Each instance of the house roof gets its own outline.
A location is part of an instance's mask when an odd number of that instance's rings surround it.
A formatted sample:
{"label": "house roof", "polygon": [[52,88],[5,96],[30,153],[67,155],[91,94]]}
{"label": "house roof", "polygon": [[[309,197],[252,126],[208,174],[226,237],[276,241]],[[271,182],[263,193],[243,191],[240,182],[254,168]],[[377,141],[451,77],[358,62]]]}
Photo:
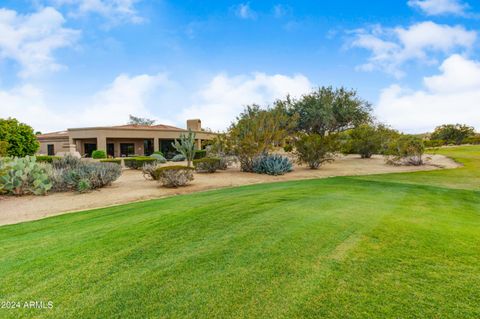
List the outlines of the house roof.
{"label": "house roof", "polygon": [[53,132],[49,133],[41,134],[36,135],[37,138],[68,138],[68,132],[66,131],[56,131],[58,132]]}
{"label": "house roof", "polygon": [[180,128],[168,125],[161,124],[155,125],[150,125],[152,126],[146,125],[136,125],[129,124],[125,125],[113,126],[110,128],[118,128],[137,129],[144,129],[163,130],[170,130],[185,131],[185,130]]}

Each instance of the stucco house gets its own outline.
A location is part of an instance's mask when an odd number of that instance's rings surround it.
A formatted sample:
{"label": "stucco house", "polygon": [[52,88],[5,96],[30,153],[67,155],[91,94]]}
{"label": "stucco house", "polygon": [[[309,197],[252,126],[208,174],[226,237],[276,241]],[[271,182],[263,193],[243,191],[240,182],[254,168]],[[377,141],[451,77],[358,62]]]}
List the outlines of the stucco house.
{"label": "stucco house", "polygon": [[213,139],[217,134],[201,130],[201,121],[198,119],[187,120],[186,129],[176,127],[162,124],[149,126],[143,125],[128,125],[97,127],[77,128],[70,128],[64,131],[55,132],[37,135],[40,147],[37,154],[50,155],[58,155],[78,152],[82,156],[89,157],[94,150],[104,150],[109,156],[118,157],[123,157],[133,155],[149,155],[155,151],[162,151],[165,155],[174,150],[171,145],[174,140],[179,138],[182,133],[186,133],[190,130],[196,133],[196,140],[197,148],[200,149],[202,141]]}

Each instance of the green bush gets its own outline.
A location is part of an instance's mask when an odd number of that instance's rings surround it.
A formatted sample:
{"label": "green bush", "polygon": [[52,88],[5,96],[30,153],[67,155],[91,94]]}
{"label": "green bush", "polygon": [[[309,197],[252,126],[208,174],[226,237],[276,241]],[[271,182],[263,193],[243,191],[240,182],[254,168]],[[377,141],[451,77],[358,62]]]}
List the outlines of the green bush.
{"label": "green bush", "polygon": [[275,154],[270,155],[262,155],[254,159],[253,168],[253,172],[260,174],[277,175],[282,175],[293,170],[293,166],[291,162],[287,157]]}
{"label": "green bush", "polygon": [[466,138],[462,141],[462,144],[469,144],[476,145],[480,144],[480,136],[474,136]]}
{"label": "green bush", "polygon": [[204,157],[204,158],[193,160],[193,164],[197,172],[214,173],[220,167],[221,163],[221,159],[219,158],[210,158]]}
{"label": "green bush", "polygon": [[161,154],[154,153],[151,155],[150,156],[151,158],[155,158],[158,163],[166,163],[167,161],[163,155],[162,156],[161,152],[157,152]]}
{"label": "green bush", "polygon": [[470,126],[462,124],[447,124],[436,127],[434,131],[431,135],[431,140],[445,140],[449,144],[455,144],[459,145],[467,138],[474,136],[475,134],[474,128]]}
{"label": "green bush", "polygon": [[[51,171],[49,172],[53,185],[53,189],[56,191],[68,191],[70,190],[83,191],[100,188],[109,185],[114,181],[120,177],[122,171],[121,166],[115,163],[107,162],[93,162],[83,161],[70,155],[65,156],[53,162]],[[88,180],[88,184],[84,182]]]}
{"label": "green bush", "polygon": [[155,174],[158,176],[158,181],[165,187],[177,187],[184,186],[194,179],[193,174],[193,168],[186,166],[177,165],[175,166],[171,166],[157,167]]}
{"label": "green bush", "polygon": [[283,148],[285,152],[289,153],[293,151],[293,145],[289,143],[287,144],[286,144]]}
{"label": "green bush", "polygon": [[207,153],[207,151],[205,150],[195,150],[194,156],[194,160],[197,159],[201,159],[206,157]]}
{"label": "green bush", "polygon": [[38,155],[40,156],[36,156],[36,161],[39,163],[48,163],[52,164],[54,160],[57,160],[61,158],[58,156],[52,156]]}
{"label": "green bush", "polygon": [[338,151],[339,147],[337,136],[333,134],[325,136],[313,133],[311,134],[305,134],[299,137],[295,145],[295,153],[298,163],[302,164],[304,163],[308,164],[311,169],[316,169],[324,163],[333,161],[335,158],[335,153]]}
{"label": "green bush", "polygon": [[105,163],[114,163],[120,165],[121,165],[122,160],[117,158],[118,159],[114,159],[112,158],[110,159],[101,159],[100,162]]}
{"label": "green bush", "polygon": [[146,179],[158,180],[157,169],[157,168],[161,167],[159,165],[155,163],[149,164],[148,163],[143,165],[142,170],[143,177]]}
{"label": "green bush", "polygon": [[5,157],[9,154],[7,152],[8,148],[8,144],[9,146],[8,142],[4,141],[0,141],[0,159],[1,157]]}
{"label": "green bush", "polygon": [[447,144],[448,143],[444,140],[424,140],[424,143],[425,147],[432,148],[440,147]]}
{"label": "green bush", "polygon": [[35,157],[26,156],[25,158],[13,158],[5,159],[0,161],[0,192],[12,195],[25,195],[27,194],[42,195],[46,194],[52,187],[52,183],[48,175],[48,168],[43,164],[37,163]]}
{"label": "green bush", "polygon": [[410,135],[404,135],[399,137],[396,141],[392,142],[389,148],[387,160],[387,164],[400,165],[412,165],[417,166],[423,164],[422,156],[425,150],[425,147],[422,140],[418,137]]}
{"label": "green bush", "polygon": [[175,162],[179,162],[187,160],[186,159],[186,157],[182,154],[178,154],[174,156],[171,160],[171,161]]}
{"label": "green bush", "polygon": [[103,159],[107,158],[106,153],[105,151],[101,150],[96,150],[92,152],[92,158],[95,159]]}
{"label": "green bush", "polygon": [[156,162],[157,160],[156,158],[150,157],[133,157],[129,158],[125,158],[124,161],[125,166],[132,169],[140,169],[146,164],[151,164]]}
{"label": "green bush", "polygon": [[164,154],[160,151],[156,151],[152,153],[152,155],[157,154],[155,155],[160,155],[164,157]]}
{"label": "green bush", "polygon": [[375,154],[383,154],[391,141],[398,137],[399,133],[381,124],[376,125],[368,124],[362,124],[347,132],[347,137],[344,143],[344,153],[359,154],[363,158],[370,158]]}

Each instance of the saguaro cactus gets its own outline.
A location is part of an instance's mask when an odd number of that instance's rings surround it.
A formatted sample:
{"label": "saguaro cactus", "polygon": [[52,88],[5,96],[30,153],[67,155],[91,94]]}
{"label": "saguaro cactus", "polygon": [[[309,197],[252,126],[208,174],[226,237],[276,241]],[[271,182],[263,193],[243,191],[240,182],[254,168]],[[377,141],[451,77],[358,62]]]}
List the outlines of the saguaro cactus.
{"label": "saguaro cactus", "polygon": [[190,130],[189,131],[187,135],[183,134],[180,135],[180,141],[176,140],[175,141],[172,145],[178,152],[185,156],[185,157],[187,161],[187,166],[191,167],[190,166],[195,154],[195,133]]}

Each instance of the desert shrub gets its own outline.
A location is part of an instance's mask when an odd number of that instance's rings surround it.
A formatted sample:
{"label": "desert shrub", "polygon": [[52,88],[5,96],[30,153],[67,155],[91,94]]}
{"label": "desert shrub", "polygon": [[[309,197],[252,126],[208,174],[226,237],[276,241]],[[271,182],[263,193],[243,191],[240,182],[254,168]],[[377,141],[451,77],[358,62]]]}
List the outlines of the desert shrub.
{"label": "desert shrub", "polygon": [[154,154],[164,156],[164,154],[160,151],[155,151],[151,154],[153,155]]}
{"label": "desert shrub", "polygon": [[53,170],[54,169],[71,169],[81,165],[82,162],[80,158],[74,156],[69,154],[68,153],[65,157],[55,158],[52,163]]}
{"label": "desert shrub", "polygon": [[270,155],[261,155],[254,159],[253,168],[253,172],[260,174],[277,175],[282,175],[293,170],[293,166],[291,162],[287,157],[275,154]]}
{"label": "desert shrub", "polygon": [[106,153],[105,151],[101,150],[96,150],[92,152],[92,158],[95,159],[103,159],[107,158]]}
{"label": "desert shrub", "polygon": [[392,140],[398,136],[398,132],[395,131],[381,124],[377,125],[367,124],[362,124],[349,131],[347,135],[348,137],[344,144],[344,152],[348,153],[359,154],[363,158],[371,158],[372,155],[377,154],[383,154]]}
{"label": "desert shrub", "polygon": [[182,154],[178,154],[174,156],[174,157],[170,160],[174,162],[178,162],[185,161],[186,160],[185,156]]}
{"label": "desert shrub", "polygon": [[444,140],[448,142],[446,143],[453,144],[461,144],[463,140],[467,138],[475,135],[474,128],[466,125],[458,124],[447,124],[436,127],[434,131],[431,135],[431,139],[436,140]]}
{"label": "desert shrub", "polygon": [[55,168],[54,166],[50,174],[50,178],[53,183],[53,189],[56,191],[64,191],[84,189],[86,184],[83,181],[87,180],[89,185],[89,189],[95,189],[110,185],[114,181],[121,175],[121,166],[115,163],[103,162],[90,162],[73,160],[69,162],[73,165],[69,166],[67,164],[63,163],[57,166],[62,168]]}
{"label": "desert shrub", "polygon": [[0,192],[12,195],[25,195],[27,194],[42,195],[46,194],[52,187],[52,183],[48,175],[46,164],[37,163],[35,157],[26,156],[25,158],[11,158],[0,161]]}
{"label": "desert shrub", "polygon": [[205,150],[195,150],[194,156],[193,160],[198,159],[205,158],[207,154],[207,151]]}
{"label": "desert shrub", "polygon": [[159,167],[155,170],[158,177],[158,181],[165,187],[177,187],[184,186],[194,179],[193,174],[193,168],[187,166],[183,166],[177,165],[179,166],[169,166]]}
{"label": "desert shrub", "polygon": [[39,143],[34,133],[33,128],[13,118],[3,119],[0,118],[0,141],[4,141],[8,143],[7,146],[7,156],[16,157],[24,157],[28,155],[34,155],[39,147]]}
{"label": "desert shrub", "polygon": [[91,185],[88,179],[81,179],[78,183],[77,187],[77,191],[81,193],[84,193],[90,191],[92,189],[91,186]]}
{"label": "desert shrub", "polygon": [[9,154],[7,154],[8,146],[9,145],[8,142],[4,141],[0,141],[0,159],[1,157],[5,157]]}
{"label": "desert shrub", "polygon": [[57,160],[61,158],[58,156],[50,156],[38,155],[40,156],[36,156],[36,161],[39,163],[48,163],[52,164],[54,160]]}
{"label": "desert shrub", "polygon": [[442,146],[447,144],[448,143],[444,140],[433,140],[429,139],[431,140],[424,140],[424,143],[425,147],[432,148],[434,148]]}
{"label": "desert shrub", "polygon": [[[187,161],[187,166],[191,167],[190,166],[195,154],[195,136],[196,134],[190,130],[189,129],[188,135],[182,134],[180,136],[180,141],[176,140],[175,141],[172,145],[175,150],[185,157],[183,159]],[[180,161],[178,160],[174,160],[177,156],[177,155],[172,158],[172,161]]]}
{"label": "desert shrub", "polygon": [[[152,153],[154,154],[150,155],[151,158],[155,158],[158,163],[166,163],[167,161],[163,155],[162,156],[161,152],[156,153]],[[161,154],[157,154],[159,153],[160,153]]]}
{"label": "desert shrub", "polygon": [[124,161],[125,166],[132,169],[140,169],[146,164],[151,164],[156,162],[157,160],[156,158],[152,157],[133,157],[129,158],[125,158]]}
{"label": "desert shrub", "polygon": [[221,159],[219,158],[209,158],[205,157],[200,159],[193,160],[193,164],[197,172],[213,173],[218,169],[219,169],[221,163]]}
{"label": "desert shrub", "polygon": [[330,135],[324,136],[317,134],[304,134],[299,137],[295,145],[296,146],[295,155],[299,164],[308,164],[311,169],[316,169],[324,163],[333,161],[335,158],[335,153],[338,151],[339,147],[336,135]]}
{"label": "desert shrub", "polygon": [[109,159],[101,159],[100,162],[105,163],[114,163],[120,165],[121,165],[122,161],[123,160],[116,158],[118,159],[111,158]]}
{"label": "desert shrub", "polygon": [[255,158],[270,151],[277,145],[281,144],[289,134],[291,129],[295,126],[297,115],[289,116],[284,104],[278,102],[274,107],[267,109],[260,108],[258,105],[247,106],[244,111],[237,117],[237,121],[230,127],[227,138],[231,141],[227,144],[231,144],[234,154],[238,156],[241,170],[247,172],[253,172],[253,162]]}
{"label": "desert shrub", "polygon": [[413,165],[417,166],[423,164],[422,156],[424,152],[425,148],[423,142],[420,138],[413,136],[407,135],[403,135],[393,142],[391,144],[389,148],[388,155],[386,159],[388,164],[397,165]]}
{"label": "desert shrub", "polygon": [[293,151],[293,145],[289,143],[287,144],[285,144],[285,146],[283,148],[285,152],[289,153]]}
{"label": "desert shrub", "polygon": [[157,168],[161,167],[158,164],[154,163],[148,163],[144,165],[143,164],[142,171],[143,177],[146,179],[158,180],[157,169]]}
{"label": "desert shrub", "polygon": [[469,144],[476,145],[480,144],[480,136],[470,136],[472,137],[465,138],[462,143],[463,144]]}

